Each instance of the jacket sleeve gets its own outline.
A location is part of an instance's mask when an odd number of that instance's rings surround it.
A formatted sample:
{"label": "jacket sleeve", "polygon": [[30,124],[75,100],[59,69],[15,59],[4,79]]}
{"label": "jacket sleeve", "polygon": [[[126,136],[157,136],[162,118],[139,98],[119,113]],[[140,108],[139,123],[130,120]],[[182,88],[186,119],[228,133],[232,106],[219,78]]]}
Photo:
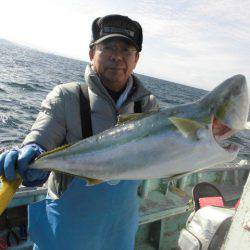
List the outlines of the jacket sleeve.
{"label": "jacket sleeve", "polygon": [[30,133],[28,134],[23,142],[23,146],[24,145],[32,143],[36,143],[47,150],[50,150],[61,145],[64,142],[66,134],[65,109],[65,102],[62,90],[59,84],[47,95],[46,99],[42,102],[41,107],[41,111],[40,111],[36,120],[31,129]]}

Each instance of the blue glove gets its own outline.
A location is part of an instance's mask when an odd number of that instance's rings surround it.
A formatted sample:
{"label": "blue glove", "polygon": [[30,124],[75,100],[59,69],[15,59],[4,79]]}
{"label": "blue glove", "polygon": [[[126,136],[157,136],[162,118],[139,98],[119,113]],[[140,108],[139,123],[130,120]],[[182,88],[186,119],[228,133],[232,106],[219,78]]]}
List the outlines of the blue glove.
{"label": "blue glove", "polygon": [[35,186],[43,184],[48,178],[49,172],[41,170],[33,169],[29,169],[28,166],[34,159],[44,151],[38,145],[34,144],[29,144],[18,150],[14,149],[3,153],[0,156],[0,175],[4,175],[8,181],[16,179],[15,170],[22,176],[23,180],[23,185],[28,186]]}
{"label": "blue glove", "polygon": [[18,151],[14,149],[13,150],[7,151],[6,151],[0,155],[0,176],[3,175],[5,175],[6,179],[10,181],[14,180],[16,178],[15,171],[15,164],[18,158]]}

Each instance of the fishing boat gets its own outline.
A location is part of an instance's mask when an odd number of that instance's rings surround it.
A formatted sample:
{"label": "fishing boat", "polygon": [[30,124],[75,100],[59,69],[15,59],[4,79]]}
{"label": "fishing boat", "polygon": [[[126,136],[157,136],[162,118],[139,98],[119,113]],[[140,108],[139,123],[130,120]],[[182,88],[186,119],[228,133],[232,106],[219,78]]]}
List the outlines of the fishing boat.
{"label": "fishing boat", "polygon": [[[185,227],[187,218],[194,209],[192,199],[192,189],[198,183],[206,181],[213,184],[220,190],[223,195],[226,206],[233,206],[241,196],[245,184],[249,173],[249,163],[245,160],[238,160],[229,164],[224,164],[213,169],[206,170],[179,177],[175,177],[162,179],[144,180],[138,191],[138,195],[140,202],[140,216],[139,229],[136,236],[136,250],[167,250],[178,249],[178,240],[181,229]],[[47,190],[46,183],[43,187],[33,188],[21,187],[8,207],[8,209],[0,216],[0,249],[25,250],[32,249],[32,242],[27,234],[27,205],[45,198]]]}

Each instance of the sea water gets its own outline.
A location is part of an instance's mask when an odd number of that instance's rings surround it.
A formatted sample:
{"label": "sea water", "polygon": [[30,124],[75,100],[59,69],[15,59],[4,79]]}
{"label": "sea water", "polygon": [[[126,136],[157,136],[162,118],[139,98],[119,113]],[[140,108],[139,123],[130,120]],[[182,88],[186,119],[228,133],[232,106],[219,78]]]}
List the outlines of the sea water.
{"label": "sea water", "polygon": [[[84,73],[87,63],[82,61],[46,53],[41,52],[0,39],[0,149],[10,148],[21,143],[25,136],[29,131],[40,109],[41,102],[52,88],[59,84],[75,81],[84,82]],[[186,103],[200,99],[207,91],[143,75],[137,75],[144,84],[157,98],[163,106],[167,106]],[[240,157],[245,159],[250,153],[249,147],[250,145],[250,133],[245,132],[241,132],[231,140],[241,145]]]}

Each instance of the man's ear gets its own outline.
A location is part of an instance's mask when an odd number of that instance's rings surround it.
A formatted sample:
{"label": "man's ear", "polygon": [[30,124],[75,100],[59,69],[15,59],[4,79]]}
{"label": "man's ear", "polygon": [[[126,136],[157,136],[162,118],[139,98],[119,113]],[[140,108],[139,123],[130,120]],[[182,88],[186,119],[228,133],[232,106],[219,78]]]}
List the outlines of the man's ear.
{"label": "man's ear", "polygon": [[136,64],[138,62],[140,55],[140,53],[138,51],[136,54]]}
{"label": "man's ear", "polygon": [[95,50],[93,48],[89,50],[89,58],[91,62],[94,57]]}
{"label": "man's ear", "polygon": [[140,55],[140,53],[138,51],[135,56],[135,63],[134,68],[135,68],[139,59]]}

